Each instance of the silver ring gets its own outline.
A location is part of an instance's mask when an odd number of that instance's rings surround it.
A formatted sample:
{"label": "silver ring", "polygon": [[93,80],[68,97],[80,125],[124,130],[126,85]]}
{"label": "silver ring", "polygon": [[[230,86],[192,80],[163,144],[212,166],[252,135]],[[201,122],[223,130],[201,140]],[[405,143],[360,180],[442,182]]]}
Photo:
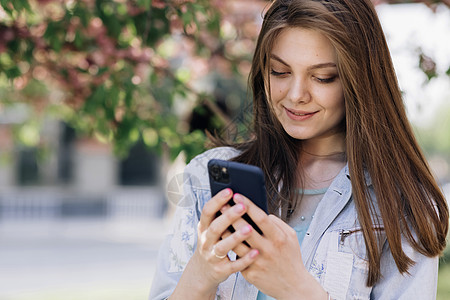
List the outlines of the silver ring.
{"label": "silver ring", "polygon": [[216,245],[214,245],[212,249],[212,252],[216,258],[221,259],[225,258],[227,255],[228,254],[226,254],[222,256],[218,255],[215,251],[215,249]]}

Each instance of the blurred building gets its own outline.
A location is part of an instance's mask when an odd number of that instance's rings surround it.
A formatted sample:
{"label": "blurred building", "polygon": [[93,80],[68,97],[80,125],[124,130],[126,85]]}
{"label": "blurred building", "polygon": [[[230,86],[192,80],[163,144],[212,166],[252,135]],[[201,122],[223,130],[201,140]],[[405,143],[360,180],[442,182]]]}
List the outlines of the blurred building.
{"label": "blurred building", "polygon": [[147,151],[143,144],[138,143],[132,148],[128,157],[120,160],[114,156],[111,146],[99,142],[93,139],[78,138],[74,130],[59,121],[49,120],[44,124],[42,135],[46,146],[42,148],[18,146],[13,139],[11,120],[6,120],[0,116],[0,219],[27,219],[85,217],[132,218],[149,218],[163,216],[166,202],[159,184],[160,172],[160,161],[157,156]]}

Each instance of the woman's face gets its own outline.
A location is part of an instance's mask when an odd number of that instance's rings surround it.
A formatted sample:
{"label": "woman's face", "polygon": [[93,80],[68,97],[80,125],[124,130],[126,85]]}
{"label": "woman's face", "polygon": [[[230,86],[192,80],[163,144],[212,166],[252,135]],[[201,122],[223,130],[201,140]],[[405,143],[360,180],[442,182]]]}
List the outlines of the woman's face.
{"label": "woman's face", "polygon": [[320,140],[335,136],[342,131],[339,126],[345,114],[343,90],[336,66],[336,53],[330,41],[322,34],[317,31],[300,28],[286,28],[280,34],[275,41],[270,58],[270,77],[271,99],[275,112],[285,131],[293,138],[304,140]]}

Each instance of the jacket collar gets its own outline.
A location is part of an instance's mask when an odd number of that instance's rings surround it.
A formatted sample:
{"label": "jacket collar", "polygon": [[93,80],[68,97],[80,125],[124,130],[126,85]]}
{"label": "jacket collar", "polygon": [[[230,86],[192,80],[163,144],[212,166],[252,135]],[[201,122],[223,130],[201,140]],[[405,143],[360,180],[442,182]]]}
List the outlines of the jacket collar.
{"label": "jacket collar", "polygon": [[[368,187],[372,185],[372,180],[370,176],[370,175],[366,169],[364,169],[364,173],[365,179],[366,184]],[[343,170],[346,176],[350,181],[351,179],[349,170],[349,166],[347,162]]]}
{"label": "jacket collar", "polygon": [[350,178],[348,170],[348,165],[346,165],[334,180],[318,206],[301,246],[302,252],[302,260],[308,270],[312,262],[315,251],[320,240],[324,233],[350,201],[351,200],[352,190]]}

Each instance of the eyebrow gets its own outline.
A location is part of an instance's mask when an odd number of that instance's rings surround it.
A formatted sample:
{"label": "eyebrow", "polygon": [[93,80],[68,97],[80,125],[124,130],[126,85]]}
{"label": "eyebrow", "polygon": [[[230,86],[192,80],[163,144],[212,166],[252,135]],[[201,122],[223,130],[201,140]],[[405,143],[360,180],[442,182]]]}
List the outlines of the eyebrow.
{"label": "eyebrow", "polygon": [[[321,63],[309,66],[307,69],[308,71],[316,69],[334,67],[335,69],[336,65],[336,64],[332,62],[328,62],[326,63]],[[276,55],[271,53],[270,58],[275,60],[279,62],[288,67],[290,67],[288,63],[287,63],[282,59]]]}

